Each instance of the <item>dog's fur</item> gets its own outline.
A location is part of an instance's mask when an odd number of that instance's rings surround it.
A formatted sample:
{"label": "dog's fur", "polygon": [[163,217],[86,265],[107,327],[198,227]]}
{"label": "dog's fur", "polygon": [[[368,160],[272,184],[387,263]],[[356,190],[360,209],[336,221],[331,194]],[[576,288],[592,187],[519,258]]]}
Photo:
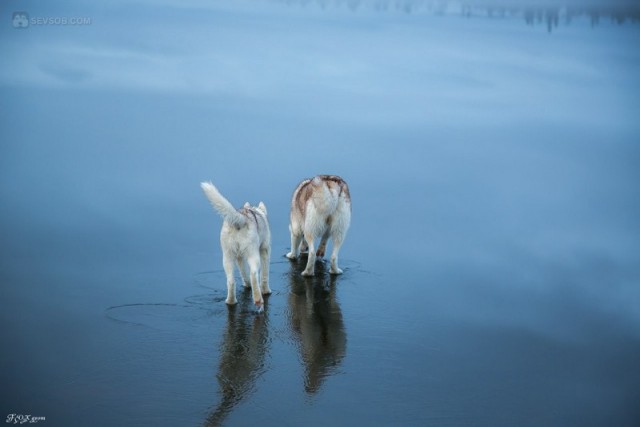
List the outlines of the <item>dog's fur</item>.
{"label": "dog's fur", "polygon": [[226,304],[233,305],[237,303],[235,288],[234,271],[234,263],[238,265],[245,287],[251,287],[254,302],[258,308],[262,309],[264,302],[262,295],[272,293],[269,284],[270,241],[270,231],[267,216],[267,209],[262,201],[257,207],[250,206],[248,202],[242,208],[237,210],[222,195],[211,182],[204,182],[200,184],[206,196],[214,207],[223,218],[223,225],[221,230],[220,239],[223,255],[223,265],[227,280],[227,293]]}
{"label": "dog's fur", "polygon": [[[308,247],[308,258],[306,268],[301,274],[307,276],[313,276],[316,256],[324,257],[327,241],[331,236],[333,244],[330,274],[341,274],[342,270],[338,266],[338,254],[350,225],[351,213],[351,199],[348,185],[341,177],[333,175],[319,175],[311,179],[303,180],[296,188],[292,197],[290,218],[291,250],[286,256],[290,259],[294,259],[298,257],[300,251]],[[314,242],[317,237],[321,237],[320,243],[316,251]]]}

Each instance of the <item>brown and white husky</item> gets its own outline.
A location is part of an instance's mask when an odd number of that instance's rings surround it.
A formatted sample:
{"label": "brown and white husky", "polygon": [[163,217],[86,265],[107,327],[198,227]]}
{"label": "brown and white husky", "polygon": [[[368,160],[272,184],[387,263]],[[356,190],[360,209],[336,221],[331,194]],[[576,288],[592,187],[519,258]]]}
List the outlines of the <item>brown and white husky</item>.
{"label": "brown and white husky", "polygon": [[[298,257],[300,251],[308,247],[308,258],[305,270],[301,274],[305,276],[313,276],[316,256],[324,257],[327,241],[330,237],[333,243],[330,272],[332,274],[341,274],[342,270],[338,266],[338,254],[350,225],[351,215],[351,199],[348,185],[341,177],[333,175],[319,175],[311,179],[305,179],[297,187],[293,193],[290,216],[291,250],[286,256],[290,259],[294,259]],[[314,242],[319,236],[321,239],[317,250]]]}

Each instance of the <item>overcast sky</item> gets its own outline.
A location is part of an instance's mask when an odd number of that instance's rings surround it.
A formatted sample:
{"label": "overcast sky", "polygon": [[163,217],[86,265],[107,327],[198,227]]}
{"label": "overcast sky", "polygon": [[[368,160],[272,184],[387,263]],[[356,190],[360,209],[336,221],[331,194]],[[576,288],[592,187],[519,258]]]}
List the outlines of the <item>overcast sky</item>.
{"label": "overcast sky", "polygon": [[[382,13],[364,7],[356,13],[339,4],[326,11],[314,4],[303,8],[296,2],[262,1],[218,1],[110,2],[108,6],[87,5],[80,2],[38,2],[25,0],[18,3],[2,2],[3,15],[8,18],[18,5],[31,18],[89,18],[87,25],[31,25],[26,29],[15,29],[10,25],[1,26],[0,50],[4,58],[0,70],[0,84],[4,87],[145,91],[218,96],[277,103],[282,108],[292,107],[312,97],[322,104],[318,114],[349,114],[355,108],[367,108],[371,120],[419,121],[427,114],[450,120],[464,112],[467,120],[491,120],[496,118],[487,108],[511,107],[502,111],[506,116],[522,113],[522,101],[526,99],[526,114],[534,114],[548,108],[556,108],[559,115],[572,115],[569,106],[578,101],[582,108],[594,108],[595,94],[600,108],[619,110],[618,114],[628,114],[637,100],[627,88],[638,82],[630,67],[638,59],[629,55],[631,45],[639,40],[636,24],[619,27],[607,23],[586,33],[587,20],[563,27],[550,36],[543,27],[527,27],[521,18],[490,21],[483,17],[468,19],[455,15],[442,19],[428,13],[410,15],[393,11]],[[589,93],[580,90],[586,82],[598,82]],[[553,104],[549,102],[548,93],[556,94]],[[509,78],[517,72],[521,79]]]}

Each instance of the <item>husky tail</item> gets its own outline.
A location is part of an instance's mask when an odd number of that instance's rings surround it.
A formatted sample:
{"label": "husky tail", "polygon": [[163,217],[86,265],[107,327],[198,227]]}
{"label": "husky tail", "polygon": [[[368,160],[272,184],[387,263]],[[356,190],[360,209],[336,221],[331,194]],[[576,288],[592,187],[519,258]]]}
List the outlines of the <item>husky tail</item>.
{"label": "husky tail", "polygon": [[245,225],[247,218],[235,209],[231,204],[218,190],[211,182],[202,182],[201,187],[209,201],[215,209],[223,218],[227,222],[236,227],[240,227]]}
{"label": "husky tail", "polygon": [[310,181],[311,186],[315,189],[314,193],[323,195],[314,204],[316,205],[316,209],[327,215],[333,215],[338,208],[341,202],[345,202],[350,205],[350,198],[346,182],[339,177],[334,175],[318,175]]}

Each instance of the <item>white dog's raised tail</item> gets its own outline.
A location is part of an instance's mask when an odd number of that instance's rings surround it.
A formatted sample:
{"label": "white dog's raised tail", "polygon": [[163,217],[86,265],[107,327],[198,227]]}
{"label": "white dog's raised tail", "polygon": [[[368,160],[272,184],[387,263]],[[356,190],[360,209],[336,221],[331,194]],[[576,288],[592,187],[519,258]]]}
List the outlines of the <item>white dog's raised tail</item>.
{"label": "white dog's raised tail", "polygon": [[233,206],[218,190],[211,182],[202,182],[201,187],[209,201],[215,209],[223,218],[225,220],[235,227],[242,227],[247,222],[247,217],[238,212]]}

